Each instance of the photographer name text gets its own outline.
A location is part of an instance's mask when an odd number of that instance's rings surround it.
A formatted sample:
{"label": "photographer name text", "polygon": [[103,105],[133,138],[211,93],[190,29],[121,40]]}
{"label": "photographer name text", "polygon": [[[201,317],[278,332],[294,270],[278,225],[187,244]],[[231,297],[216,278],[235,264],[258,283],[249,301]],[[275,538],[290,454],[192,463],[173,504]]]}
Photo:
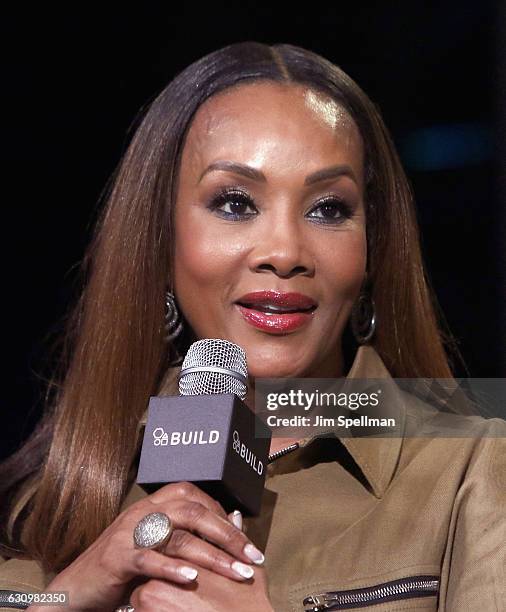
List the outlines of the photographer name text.
{"label": "photographer name text", "polygon": [[366,415],[362,415],[352,418],[340,415],[336,417],[324,417],[320,415],[316,415],[313,419],[307,416],[295,415],[291,417],[281,417],[274,415],[269,415],[266,420],[267,425],[271,427],[343,427],[347,428],[354,427],[390,427],[394,428],[396,425],[394,418],[377,418]]}

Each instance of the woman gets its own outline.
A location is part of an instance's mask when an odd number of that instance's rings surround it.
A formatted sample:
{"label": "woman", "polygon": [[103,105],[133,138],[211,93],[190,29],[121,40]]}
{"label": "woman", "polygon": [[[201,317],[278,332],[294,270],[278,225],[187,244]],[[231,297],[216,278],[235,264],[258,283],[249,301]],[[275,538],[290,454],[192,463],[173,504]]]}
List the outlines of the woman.
{"label": "woman", "polygon": [[[175,393],[180,358],[195,339],[219,337],[235,342],[246,350],[250,380],[249,407],[256,377],[452,377],[444,346],[452,340],[441,331],[422,263],[415,215],[408,185],[390,139],[374,105],[348,76],[323,58],[295,46],[248,43],[227,46],[192,64],[170,83],[147,110],[120,165],[86,260],[87,283],[70,324],[63,374],[41,425],[25,446],[1,467],[5,505],[4,562],[0,567],[0,589],[69,591],[69,610],[112,610],[128,602],[136,610],[283,610],[363,608],[457,610],[500,610],[501,560],[494,542],[504,528],[504,439],[506,428],[503,420],[460,416],[481,439],[429,439],[273,438],[271,453],[290,449],[269,466],[260,516],[243,521],[239,514],[227,515],[218,503],[189,483],[167,485],[148,497],[134,484],[139,448],[139,431],[149,396]],[[170,516],[175,529],[150,551],[131,538],[138,523],[154,510]],[[400,394],[392,406],[405,434],[417,423],[435,418],[431,406]],[[311,312],[296,317],[263,311],[288,305],[299,309],[311,306]],[[360,602],[333,608],[337,593],[357,597]],[[164,337],[164,318],[178,312],[182,318],[169,326],[168,344]],[[467,534],[480,538],[473,550]]]}

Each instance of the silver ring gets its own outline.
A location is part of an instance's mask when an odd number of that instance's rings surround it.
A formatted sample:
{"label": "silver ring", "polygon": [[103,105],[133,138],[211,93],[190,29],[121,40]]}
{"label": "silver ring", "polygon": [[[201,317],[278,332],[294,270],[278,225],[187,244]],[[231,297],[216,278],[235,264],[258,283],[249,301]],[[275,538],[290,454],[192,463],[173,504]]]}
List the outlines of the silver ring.
{"label": "silver ring", "polygon": [[135,612],[135,608],[129,604],[126,604],[116,608],[115,612]]}
{"label": "silver ring", "polygon": [[138,522],[133,534],[134,544],[136,548],[146,548],[155,550],[162,549],[169,540],[173,532],[173,525],[168,515],[162,512],[153,512],[145,516]]}

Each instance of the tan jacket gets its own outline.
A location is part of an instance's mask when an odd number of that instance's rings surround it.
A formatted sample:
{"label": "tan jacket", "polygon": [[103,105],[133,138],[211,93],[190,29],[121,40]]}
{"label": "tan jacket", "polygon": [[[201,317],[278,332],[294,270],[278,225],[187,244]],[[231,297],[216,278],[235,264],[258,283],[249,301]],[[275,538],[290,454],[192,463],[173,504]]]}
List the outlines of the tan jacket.
{"label": "tan jacket", "polygon": [[[457,417],[476,437],[453,438],[415,437],[413,431],[430,431],[435,423],[444,423],[437,410],[403,391],[389,407],[404,435],[398,438],[361,438],[339,437],[306,439],[299,449],[269,464],[260,517],[245,519],[245,532],[265,553],[270,596],[275,610],[280,612],[345,609],[378,611],[419,610],[458,612],[506,612],[506,421],[499,418],[485,419],[478,416]],[[43,575],[36,561],[10,560],[0,563],[0,589],[42,590],[52,577]],[[348,378],[386,378],[390,375],[373,347],[363,346],[358,351]],[[134,484],[123,505],[123,509],[146,494]]]}

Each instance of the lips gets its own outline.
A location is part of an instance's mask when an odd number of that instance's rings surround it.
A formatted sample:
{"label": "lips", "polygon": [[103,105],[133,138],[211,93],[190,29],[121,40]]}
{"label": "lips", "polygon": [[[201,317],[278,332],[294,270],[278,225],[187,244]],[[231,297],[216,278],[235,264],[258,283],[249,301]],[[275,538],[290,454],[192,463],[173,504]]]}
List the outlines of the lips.
{"label": "lips", "polygon": [[247,293],[240,298],[236,303],[246,308],[250,308],[261,312],[277,314],[303,312],[311,312],[315,310],[317,306],[317,302],[309,296],[300,293],[292,292],[283,293],[277,291],[267,290]]}
{"label": "lips", "polygon": [[236,303],[238,310],[245,321],[252,326],[264,332],[271,334],[284,334],[293,332],[309,324],[318,305],[316,301],[306,295],[294,292],[288,293],[283,293],[276,291],[269,290],[249,293],[242,296]]}

